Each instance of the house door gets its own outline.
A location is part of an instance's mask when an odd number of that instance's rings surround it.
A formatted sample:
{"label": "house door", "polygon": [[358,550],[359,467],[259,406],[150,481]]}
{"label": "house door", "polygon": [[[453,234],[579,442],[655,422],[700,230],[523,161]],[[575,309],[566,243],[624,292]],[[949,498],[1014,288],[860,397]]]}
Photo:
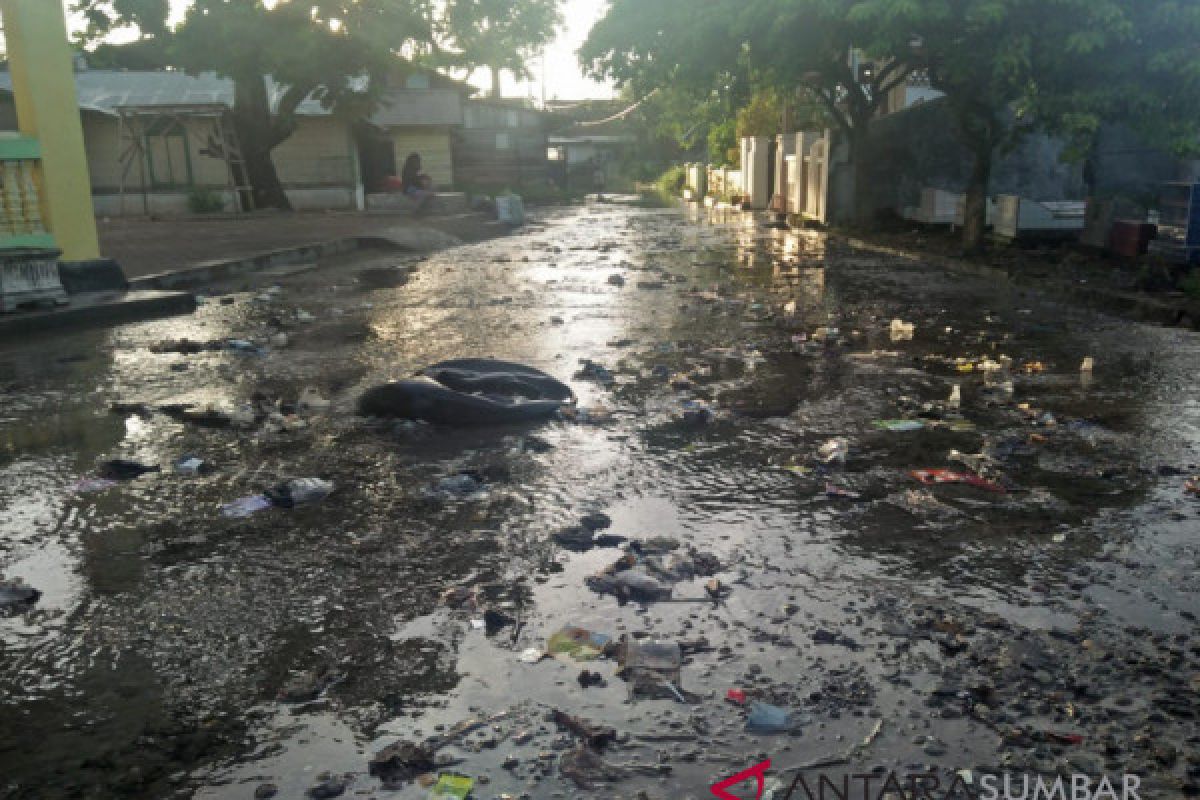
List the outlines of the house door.
{"label": "house door", "polygon": [[360,125],[355,128],[354,134],[359,160],[362,183],[367,192],[376,192],[382,189],[388,177],[398,175],[394,149],[392,141],[384,132],[370,125]]}

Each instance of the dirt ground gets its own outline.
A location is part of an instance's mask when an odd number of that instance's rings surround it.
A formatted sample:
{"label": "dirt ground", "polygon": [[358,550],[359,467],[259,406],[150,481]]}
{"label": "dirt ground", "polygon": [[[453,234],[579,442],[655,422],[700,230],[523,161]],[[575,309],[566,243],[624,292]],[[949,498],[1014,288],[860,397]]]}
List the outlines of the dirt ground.
{"label": "dirt ground", "polygon": [[[771,760],[760,800],[816,800],[822,778],[844,787],[839,800],[979,800],[987,792],[888,790],[887,780],[978,786],[991,779],[1032,779],[1139,780],[1142,800],[1200,795],[1200,537],[1200,501],[1186,486],[1200,470],[1200,404],[1193,399],[1200,338],[1188,331],[1136,324],[1004,284],[850,248],[819,232],[766,229],[761,216],[589,204],[536,212],[512,235],[432,253],[359,252],[284,274],[251,274],[209,289],[195,314],[0,345],[0,591],[19,578],[42,593],[34,602],[0,592],[0,800],[430,799],[430,782],[466,775],[475,800],[699,800],[718,782]],[[579,403],[538,424],[468,427],[360,415],[363,393],[444,360],[467,357],[517,360],[568,382]],[[263,494],[296,477],[329,481],[331,494],[293,507],[269,505]],[[103,463],[131,460],[153,471],[103,480]],[[753,779],[732,794],[755,798]],[[814,790],[787,790],[798,775]]]}
{"label": "dirt ground", "polygon": [[463,214],[417,218],[404,214],[348,212],[269,212],[240,215],[146,218],[106,218],[98,221],[102,255],[117,261],[130,279],[180,269],[200,263],[238,258],[278,249],[321,243],[342,238],[373,235],[397,227],[418,226],[431,227],[469,242],[495,236],[495,226],[481,215]]}

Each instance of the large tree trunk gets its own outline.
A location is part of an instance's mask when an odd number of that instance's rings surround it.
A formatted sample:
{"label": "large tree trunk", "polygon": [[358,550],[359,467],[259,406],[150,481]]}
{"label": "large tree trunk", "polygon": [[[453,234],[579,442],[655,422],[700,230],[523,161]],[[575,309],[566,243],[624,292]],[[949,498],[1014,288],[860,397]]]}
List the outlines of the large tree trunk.
{"label": "large tree trunk", "polygon": [[984,250],[987,219],[987,199],[993,163],[993,149],[989,138],[987,143],[977,143],[974,149],[974,159],[965,199],[963,238],[963,251],[968,254],[976,254]]}
{"label": "large tree trunk", "polygon": [[853,190],[854,194],[853,219],[855,226],[865,228],[871,226],[874,221],[874,205],[872,201],[870,175],[866,162],[866,131],[856,127],[849,139],[850,156],[853,172]]}
{"label": "large tree trunk", "polygon": [[234,124],[240,143],[247,177],[251,186],[255,207],[291,210],[291,205],[279,179],[271,154],[280,139],[273,119],[265,78],[261,76],[235,79],[235,99],[233,113]]}
{"label": "large tree trunk", "polygon": [[501,82],[501,69],[498,67],[490,67],[491,85],[491,97],[496,99],[501,98],[502,93]]}

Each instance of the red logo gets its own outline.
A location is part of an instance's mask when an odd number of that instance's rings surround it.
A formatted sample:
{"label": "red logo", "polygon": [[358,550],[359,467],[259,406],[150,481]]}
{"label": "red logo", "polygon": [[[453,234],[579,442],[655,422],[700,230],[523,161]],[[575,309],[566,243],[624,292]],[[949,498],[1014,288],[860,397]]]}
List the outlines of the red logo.
{"label": "red logo", "polygon": [[767,760],[711,786],[711,791],[714,796],[723,800],[743,800],[725,790],[751,779],[756,779],[757,784],[755,800],[761,800],[765,787],[765,772],[770,769],[771,761]]}

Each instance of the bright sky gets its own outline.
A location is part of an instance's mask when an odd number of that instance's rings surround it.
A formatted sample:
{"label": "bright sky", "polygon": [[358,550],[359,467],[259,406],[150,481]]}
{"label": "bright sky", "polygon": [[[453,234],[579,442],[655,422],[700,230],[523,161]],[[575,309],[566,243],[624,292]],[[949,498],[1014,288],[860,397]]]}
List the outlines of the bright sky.
{"label": "bright sky", "polygon": [[[549,100],[558,99],[608,98],[614,94],[611,86],[595,82],[584,76],[577,61],[576,52],[586,38],[593,24],[602,16],[607,5],[607,0],[564,0],[563,6],[565,25],[556,40],[546,48],[544,61],[536,59],[528,65],[536,77],[530,82],[518,83],[509,75],[504,75],[502,86],[505,96],[531,97],[540,102],[544,86],[545,98]],[[485,71],[471,76],[471,82],[481,88],[490,88],[490,77]],[[170,0],[177,17],[187,4],[187,0]]]}
{"label": "bright sky", "polygon": [[[565,0],[563,6],[565,27],[556,40],[546,48],[544,66],[536,61],[529,66],[536,76],[532,82],[518,84],[506,74],[501,85],[506,96],[531,96],[540,102],[542,81],[545,81],[545,96],[547,100],[559,99],[608,98],[614,95],[611,86],[594,82],[583,75],[575,53],[585,40],[593,24],[601,18],[607,6],[607,0]],[[490,79],[485,73],[473,77],[472,82],[482,88],[490,88]]]}

